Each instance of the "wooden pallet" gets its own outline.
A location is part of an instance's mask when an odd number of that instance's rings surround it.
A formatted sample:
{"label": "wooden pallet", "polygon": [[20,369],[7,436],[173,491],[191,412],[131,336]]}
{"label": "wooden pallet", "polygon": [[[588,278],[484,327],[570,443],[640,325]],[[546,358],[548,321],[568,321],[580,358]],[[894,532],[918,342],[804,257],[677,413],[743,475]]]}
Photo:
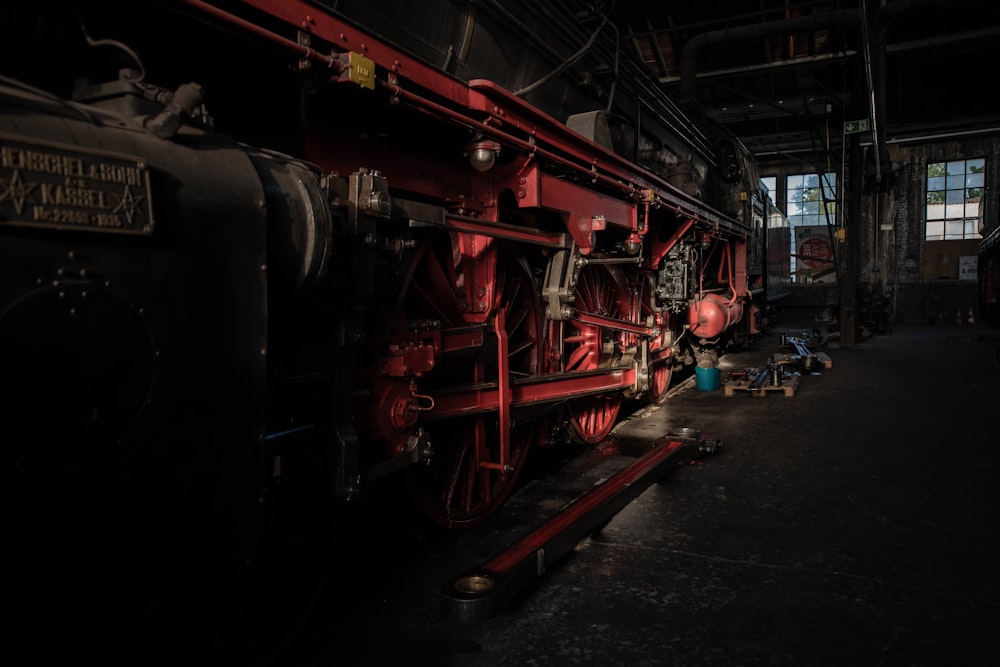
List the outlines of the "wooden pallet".
{"label": "wooden pallet", "polygon": [[[801,360],[801,356],[796,354],[783,353],[779,352],[774,354],[773,361],[776,364],[799,364]],[[824,369],[828,370],[832,368],[832,360],[828,354],[821,352],[810,353],[815,356]]]}
{"label": "wooden pallet", "polygon": [[[757,373],[748,374],[748,379],[741,379],[736,381],[730,380],[723,384],[724,393],[725,397],[732,397],[738,392],[749,394],[758,397],[771,393],[781,392],[787,397],[794,397],[800,379],[799,375],[784,376],[781,385],[773,385],[769,380],[765,380],[759,387],[752,387],[752,383]],[[758,372],[767,373],[766,369]]]}

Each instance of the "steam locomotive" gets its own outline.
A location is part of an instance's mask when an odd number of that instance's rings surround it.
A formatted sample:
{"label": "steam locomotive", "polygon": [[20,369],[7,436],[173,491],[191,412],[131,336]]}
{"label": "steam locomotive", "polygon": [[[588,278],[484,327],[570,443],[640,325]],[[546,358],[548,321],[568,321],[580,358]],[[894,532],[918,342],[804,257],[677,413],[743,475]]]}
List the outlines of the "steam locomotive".
{"label": "steam locomotive", "polygon": [[[115,563],[157,553],[161,563],[219,554],[245,563],[271,530],[283,530],[307,508],[315,516],[388,483],[401,489],[433,521],[449,530],[478,525],[505,503],[531,450],[559,441],[597,444],[615,427],[625,402],[659,402],[680,369],[715,365],[727,349],[762,333],[768,297],[768,205],[753,162],[737,139],[717,131],[668,99],[627,51],[599,3],[548,0],[508,9],[507,3],[391,3],[248,0],[155,2],[135,4],[42,2],[2,8],[4,74],[0,82],[0,399],[24,544],[42,544],[26,562],[96,543],[119,545]],[[107,568],[106,553],[87,562]]]}

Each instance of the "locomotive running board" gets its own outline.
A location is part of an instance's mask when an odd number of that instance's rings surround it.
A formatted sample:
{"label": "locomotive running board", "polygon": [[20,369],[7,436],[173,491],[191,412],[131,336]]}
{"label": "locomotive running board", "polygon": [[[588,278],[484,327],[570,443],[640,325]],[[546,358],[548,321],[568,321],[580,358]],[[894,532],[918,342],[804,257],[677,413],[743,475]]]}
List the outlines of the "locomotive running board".
{"label": "locomotive running board", "polygon": [[622,509],[684,458],[715,452],[721,447],[721,441],[706,441],[696,433],[682,436],[669,434],[658,439],[650,451],[613,476],[572,501],[550,520],[535,529],[519,541],[480,566],[457,577],[443,587],[443,612],[447,618],[465,623],[477,623],[487,620],[502,611],[518,592],[537,578],[541,578],[552,564],[575,548],[579,542],[601,529]]}

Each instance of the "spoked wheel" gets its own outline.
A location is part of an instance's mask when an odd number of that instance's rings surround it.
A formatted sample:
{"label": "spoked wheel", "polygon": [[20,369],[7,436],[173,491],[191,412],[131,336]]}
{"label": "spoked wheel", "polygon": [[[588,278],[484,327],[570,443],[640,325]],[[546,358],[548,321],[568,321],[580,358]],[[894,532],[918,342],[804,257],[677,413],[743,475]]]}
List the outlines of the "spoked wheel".
{"label": "spoked wheel", "polygon": [[668,391],[672,377],[673,361],[672,356],[661,356],[666,344],[666,333],[661,333],[657,337],[650,341],[650,357],[656,360],[650,364],[649,375],[649,388],[646,394],[647,403],[654,404],[659,402]]}
{"label": "spoked wheel", "polygon": [[642,320],[652,320],[661,332],[649,341],[649,386],[644,397],[645,401],[650,404],[657,404],[666,394],[669,388],[672,377],[674,362],[668,342],[673,339],[673,333],[670,328],[670,314],[655,308],[656,295],[643,293],[640,297],[642,311],[640,316]]}
{"label": "spoked wheel", "polygon": [[[401,306],[409,319],[431,318],[441,321],[443,331],[486,321],[482,344],[445,354],[439,366],[421,380],[421,387],[440,391],[489,383],[504,383],[511,379],[536,375],[539,371],[541,313],[536,290],[528,265],[496,240],[484,241],[479,236],[473,260],[469,238],[442,234],[423,245],[403,289]],[[501,506],[512,491],[530,447],[537,437],[533,421],[525,415],[512,414],[503,426],[496,409],[475,414],[427,422],[433,452],[428,464],[410,467],[410,478],[415,498],[427,517],[448,528],[462,528],[479,524]],[[502,335],[496,335],[494,322],[503,321]],[[499,377],[501,362],[507,364],[507,377]]]}
{"label": "spoked wheel", "polygon": [[[614,332],[597,325],[573,323],[568,326],[564,341],[566,363],[565,371],[588,371],[617,365],[622,347]],[[614,391],[573,400],[569,408],[568,420],[572,437],[581,442],[594,444],[604,439],[616,424],[622,401],[622,392]],[[585,267],[581,270],[577,285],[575,305],[578,311],[620,319],[627,319],[627,303],[622,296],[618,286],[606,268],[597,265]]]}
{"label": "spoked wheel", "polygon": [[575,400],[570,409],[570,424],[572,428],[572,436],[576,439],[589,444],[595,444],[603,440],[610,433],[616,422],[621,407],[622,397],[621,392],[610,392]]}
{"label": "spoked wheel", "polygon": [[497,463],[500,444],[498,419],[482,416],[450,419],[433,429],[434,454],[429,466],[413,466],[410,477],[416,500],[424,513],[436,523],[450,529],[461,529],[479,524],[501,507],[512,491],[537,434],[532,422],[512,422],[509,437],[509,448],[505,470],[481,467],[483,461]]}
{"label": "spoked wheel", "polygon": [[668,359],[653,366],[650,370],[648,397],[648,402],[655,404],[659,402],[668,391],[672,374],[671,362]]}

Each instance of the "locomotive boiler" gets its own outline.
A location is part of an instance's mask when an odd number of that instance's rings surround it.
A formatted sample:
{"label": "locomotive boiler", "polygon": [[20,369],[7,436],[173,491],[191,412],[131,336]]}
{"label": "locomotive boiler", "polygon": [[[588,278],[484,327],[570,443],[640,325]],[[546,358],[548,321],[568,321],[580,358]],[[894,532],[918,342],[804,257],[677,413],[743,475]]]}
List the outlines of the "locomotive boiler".
{"label": "locomotive boiler", "polygon": [[758,334],[767,292],[766,204],[754,165],[737,139],[694,120],[661,92],[622,46],[613,22],[592,3],[394,3],[375,12],[364,2],[184,1],[148,3],[139,22],[130,8],[98,3],[50,3],[3,8],[5,76],[0,81],[0,349],[3,373],[2,409],[18,492],[33,511],[22,515],[19,529],[42,541],[101,530],[133,555],[195,559],[176,537],[245,562],[268,533],[389,484],[403,489],[430,519],[446,528],[474,527],[505,503],[531,450],[562,440],[594,445],[610,433],[628,402],[662,400],[678,370],[717,364],[720,354]]}

